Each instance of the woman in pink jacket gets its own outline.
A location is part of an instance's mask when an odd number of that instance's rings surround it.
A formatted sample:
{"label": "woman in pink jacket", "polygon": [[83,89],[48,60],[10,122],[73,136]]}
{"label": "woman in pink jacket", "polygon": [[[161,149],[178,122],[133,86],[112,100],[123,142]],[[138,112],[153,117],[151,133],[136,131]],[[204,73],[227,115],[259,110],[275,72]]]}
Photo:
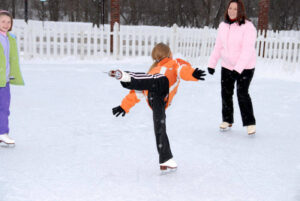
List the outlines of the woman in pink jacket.
{"label": "woman in pink jacket", "polygon": [[237,96],[243,123],[243,126],[247,126],[247,130],[249,135],[256,133],[256,123],[253,111],[252,102],[248,90],[254,74],[256,59],[256,53],[255,49],[256,35],[257,31],[253,24],[247,19],[244,6],[242,0],[230,0],[230,1],[225,12],[225,21],[220,23],[214,49],[210,57],[208,65],[208,72],[213,75],[217,64],[220,57],[222,61],[221,80],[222,110],[222,115],[223,121],[220,126],[221,130],[226,130],[231,127],[234,121],[233,116],[233,101],[232,97],[234,92],[234,86],[237,82]]}

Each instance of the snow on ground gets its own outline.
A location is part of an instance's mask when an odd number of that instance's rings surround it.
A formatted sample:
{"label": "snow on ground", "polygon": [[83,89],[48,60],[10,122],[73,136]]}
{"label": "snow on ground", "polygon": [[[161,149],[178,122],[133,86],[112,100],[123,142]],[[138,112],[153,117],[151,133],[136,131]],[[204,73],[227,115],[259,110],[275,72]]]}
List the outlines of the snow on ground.
{"label": "snow on ground", "polygon": [[12,98],[10,122],[11,134],[18,144],[13,148],[0,147],[0,201],[7,201],[300,201],[300,134],[299,113],[300,94],[299,71],[294,71],[291,75],[273,63],[259,62],[253,82],[250,89],[257,121],[257,134],[251,137],[247,136],[246,129],[242,127],[237,101],[235,95],[235,123],[230,132],[220,132],[218,126],[221,121],[220,68],[213,76],[208,75],[205,82],[188,82],[182,81],[172,106],[167,110],[167,129],[174,157],[180,167],[176,172],[165,175],[160,174],[154,136],[151,111],[144,100],[138,104],[124,118],[111,115],[111,108],[118,105],[127,92],[119,83],[101,72],[114,68],[136,71],[146,71],[152,62],[147,58],[139,58],[116,61],[109,59],[95,62],[71,62],[23,61],[22,69],[26,83],[25,87],[12,87]]}

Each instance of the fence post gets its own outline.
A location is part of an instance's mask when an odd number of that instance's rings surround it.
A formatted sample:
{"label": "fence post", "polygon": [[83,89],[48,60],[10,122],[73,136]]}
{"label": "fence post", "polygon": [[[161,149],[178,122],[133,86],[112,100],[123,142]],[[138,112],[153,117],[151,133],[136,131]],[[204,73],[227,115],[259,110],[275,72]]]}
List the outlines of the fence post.
{"label": "fence post", "polygon": [[116,60],[118,58],[119,48],[119,25],[116,21],[114,25],[113,38],[113,56]]}
{"label": "fence post", "polygon": [[177,39],[178,27],[175,23],[172,27],[171,35],[170,46],[171,50],[174,52],[175,55],[177,53],[178,47]]}

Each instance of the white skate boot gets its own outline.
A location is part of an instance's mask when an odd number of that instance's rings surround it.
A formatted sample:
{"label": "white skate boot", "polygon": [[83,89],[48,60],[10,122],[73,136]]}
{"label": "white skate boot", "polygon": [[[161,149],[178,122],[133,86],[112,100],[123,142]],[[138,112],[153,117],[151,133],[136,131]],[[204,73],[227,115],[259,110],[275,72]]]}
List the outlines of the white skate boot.
{"label": "white skate boot", "polygon": [[256,133],[256,126],[254,125],[250,125],[246,127],[248,128],[247,129],[248,135],[252,135]]}
{"label": "white skate boot", "polygon": [[8,135],[9,134],[4,134],[0,135],[0,142],[2,142],[8,145],[12,144],[13,146],[15,144],[15,140],[11,139]]}
{"label": "white skate boot", "polygon": [[220,125],[220,127],[221,131],[225,131],[232,127],[232,124],[231,124],[227,122],[222,122]]}
{"label": "white skate boot", "polygon": [[123,71],[119,70],[110,70],[108,73],[109,76],[116,78],[116,79],[121,81],[124,82],[130,82],[131,80],[131,78],[129,74]]}
{"label": "white skate boot", "polygon": [[165,171],[163,170],[173,169],[173,170],[177,169],[177,165],[175,161],[171,158],[170,160],[169,158],[169,160],[165,162],[160,164],[160,170],[161,170]]}

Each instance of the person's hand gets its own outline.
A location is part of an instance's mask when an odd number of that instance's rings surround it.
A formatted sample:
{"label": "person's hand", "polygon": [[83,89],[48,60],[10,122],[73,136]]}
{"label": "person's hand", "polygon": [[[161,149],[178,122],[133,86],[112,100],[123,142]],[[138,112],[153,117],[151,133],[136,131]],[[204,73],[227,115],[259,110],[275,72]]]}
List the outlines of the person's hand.
{"label": "person's hand", "polygon": [[204,77],[206,76],[205,71],[201,70],[197,68],[196,68],[193,73],[192,76],[197,79],[200,80],[205,80]]}
{"label": "person's hand", "polygon": [[209,74],[213,75],[215,71],[215,69],[209,67],[207,68],[209,73]]}
{"label": "person's hand", "polygon": [[122,107],[120,106],[119,106],[112,108],[112,110],[113,116],[114,114],[117,118],[121,113],[123,117],[124,117],[126,113]]}

